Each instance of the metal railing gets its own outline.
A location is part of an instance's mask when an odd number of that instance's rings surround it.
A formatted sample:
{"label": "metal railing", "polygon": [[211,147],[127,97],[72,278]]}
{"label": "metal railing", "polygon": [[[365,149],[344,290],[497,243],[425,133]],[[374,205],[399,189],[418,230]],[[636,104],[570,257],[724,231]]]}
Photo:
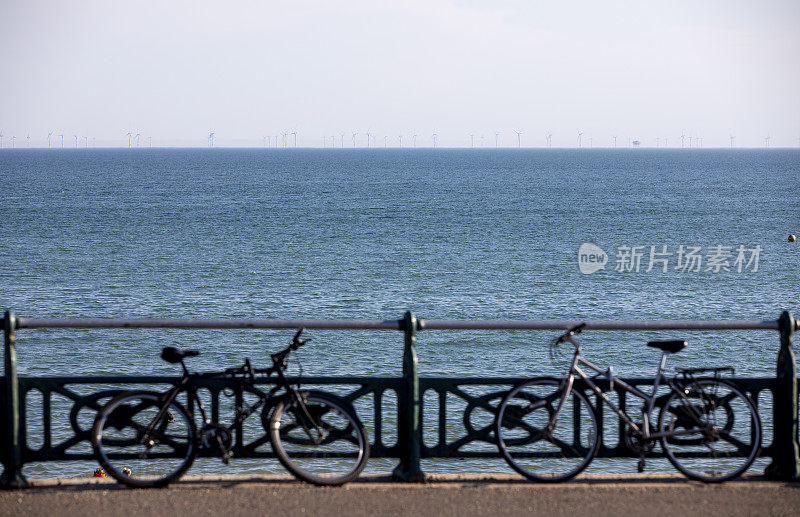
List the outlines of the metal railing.
{"label": "metal railing", "polygon": [[[212,319],[45,319],[17,318],[8,310],[3,317],[5,366],[0,405],[2,420],[0,455],[4,468],[1,481],[3,487],[23,487],[28,485],[22,473],[22,464],[35,461],[85,460],[94,458],[86,449],[75,451],[76,445],[88,443],[90,430],[81,416],[99,410],[101,399],[127,385],[170,384],[174,377],[136,376],[53,377],[18,377],[15,340],[17,329],[56,328],[183,328],[206,329],[284,329],[293,328],[381,330],[401,331],[404,336],[403,368],[401,377],[303,377],[303,384],[336,386],[343,396],[355,404],[371,399],[368,418],[371,425],[372,457],[396,458],[400,460],[392,475],[399,481],[424,481],[420,461],[424,458],[498,457],[490,421],[497,404],[507,388],[526,379],[511,377],[475,378],[419,377],[416,344],[417,333],[422,330],[562,330],[583,322],[578,320],[499,321],[420,320],[408,311],[401,320],[236,320]],[[773,458],[765,473],[775,479],[800,480],[800,455],[798,451],[798,411],[797,370],[792,344],[793,334],[800,325],[787,311],[778,320],[742,321],[585,321],[588,330],[776,330],[781,338],[775,378],[738,378],[733,380],[757,402],[762,391],[772,391],[773,442],[765,445],[761,454]],[[69,412],[70,437],[55,444],[52,437],[52,398],[54,394],[67,399],[71,405]],[[34,390],[42,393],[41,446],[32,446],[26,399]],[[265,435],[246,441],[239,429],[234,438],[234,452],[237,457],[265,457],[271,454],[257,449],[267,441]],[[243,396],[240,386],[223,379],[202,380],[211,397],[212,417],[217,418],[220,410],[219,394],[226,388],[238,389],[237,398]],[[448,417],[448,402],[454,397],[459,403],[462,428],[456,438],[449,441],[446,431],[454,420]],[[628,449],[621,435],[615,448],[601,442],[599,457],[637,457],[636,453]],[[384,418],[386,406],[396,404],[396,444],[386,443],[386,435],[393,435]],[[438,405],[435,423],[425,419],[424,394],[431,391]],[[436,442],[427,446],[423,440],[423,422],[430,422]],[[652,383],[651,379],[626,379],[631,385]],[[476,395],[467,388],[484,387],[484,392]],[[624,392],[617,391],[622,408],[625,403]],[[99,386],[87,395],[84,388],[93,385]],[[387,402],[387,394],[395,394],[396,401]],[[472,418],[480,411],[484,420]],[[109,390],[109,384],[120,387]]]}

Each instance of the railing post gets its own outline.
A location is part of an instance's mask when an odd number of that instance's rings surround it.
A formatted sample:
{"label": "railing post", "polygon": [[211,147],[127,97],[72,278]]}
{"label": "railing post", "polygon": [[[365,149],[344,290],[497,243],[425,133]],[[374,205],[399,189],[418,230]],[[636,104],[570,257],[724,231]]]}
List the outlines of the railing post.
{"label": "railing post", "polygon": [[398,394],[398,443],[400,450],[400,462],[393,472],[393,478],[398,481],[413,482],[425,482],[425,476],[420,467],[422,437],[420,417],[421,409],[421,398],[418,375],[418,361],[415,348],[416,336],[419,325],[417,318],[408,310],[402,321],[404,336],[403,376],[402,392]]}
{"label": "railing post", "polygon": [[773,400],[774,449],[772,463],[765,469],[765,475],[771,479],[792,480],[800,480],[800,457],[798,443],[798,393],[796,360],[792,345],[793,334],[797,327],[798,322],[785,310],[778,319],[781,345],[778,356],[776,376],[776,385]]}
{"label": "railing post", "polygon": [[4,470],[0,480],[0,488],[21,488],[29,486],[21,471],[22,465],[20,437],[19,388],[17,373],[15,342],[15,332],[17,325],[17,321],[12,311],[6,311],[3,318],[4,341],[4,376],[5,384],[4,388],[5,398],[4,403],[3,428],[6,443],[1,445],[7,448],[5,456]]}

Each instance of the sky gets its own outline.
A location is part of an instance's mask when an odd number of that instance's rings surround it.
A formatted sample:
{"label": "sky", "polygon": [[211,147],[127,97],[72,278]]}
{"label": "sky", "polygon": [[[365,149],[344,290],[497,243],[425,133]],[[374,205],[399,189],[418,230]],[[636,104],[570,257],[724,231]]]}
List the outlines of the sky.
{"label": "sky", "polygon": [[366,131],[376,136],[376,146],[409,146],[415,133],[418,146],[430,146],[436,132],[439,146],[469,147],[473,133],[475,145],[494,146],[495,132],[500,146],[517,146],[517,130],[523,147],[542,147],[551,133],[553,147],[575,147],[582,131],[582,146],[603,147],[638,139],[646,146],[680,146],[681,133],[706,147],[729,147],[731,134],[737,147],[763,147],[769,135],[771,147],[799,147],[800,139],[800,2],[792,0],[545,2],[523,1],[255,1],[60,1],[0,0],[0,127],[5,148],[16,135],[16,146],[47,146],[47,133],[64,134],[66,147],[74,143],[74,136],[98,146],[127,146],[127,132],[141,133],[141,146],[207,146],[209,132],[214,130],[217,146],[263,146],[265,137],[297,131],[298,146],[351,145],[366,146]]}

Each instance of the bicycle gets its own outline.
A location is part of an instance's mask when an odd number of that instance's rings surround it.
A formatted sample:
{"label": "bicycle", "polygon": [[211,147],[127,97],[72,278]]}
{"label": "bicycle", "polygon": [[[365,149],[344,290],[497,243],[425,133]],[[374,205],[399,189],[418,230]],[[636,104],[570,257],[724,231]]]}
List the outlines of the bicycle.
{"label": "bicycle", "polygon": [[[181,351],[173,347],[162,348],[161,359],[173,364],[182,364],[183,374],[173,387],[164,392],[137,390],[124,392],[112,398],[96,415],[92,432],[92,442],[95,456],[108,474],[119,482],[132,487],[162,487],[178,479],[190,468],[198,454],[220,456],[226,465],[233,455],[233,435],[245,420],[262,407],[262,426],[267,430],[272,448],[280,463],[297,478],[318,485],[339,485],[355,480],[366,465],[369,455],[369,443],[365,429],[351,404],[338,396],[320,391],[301,390],[291,385],[285,375],[288,355],[309,341],[299,339],[303,329],[299,329],[286,349],[271,355],[272,367],[264,369],[254,369],[247,358],[243,367],[229,368],[220,372],[190,373],[184,362],[186,358],[199,355],[199,351]],[[198,396],[194,381],[215,378],[236,379],[239,388],[253,394],[258,400],[246,406],[241,396],[237,396],[234,421],[228,426],[211,420]],[[277,385],[267,392],[252,387],[258,378],[268,378],[277,373]],[[184,393],[188,406],[198,408],[201,423],[199,431],[192,415],[177,398]]]}
{"label": "bicycle", "polygon": [[[597,420],[603,403],[609,406],[625,427],[624,446],[639,456],[638,471],[642,472],[645,466],[645,456],[653,451],[659,440],[663,453],[676,468],[689,478],[705,482],[719,482],[734,478],[745,472],[758,455],[761,446],[762,428],[759,416],[750,398],[729,381],[721,378],[723,374],[734,371],[732,367],[715,367],[678,369],[674,378],[663,376],[667,356],[688,346],[687,341],[651,341],[646,345],[662,350],[651,396],[613,376],[613,367],[603,370],[585,359],[580,344],[572,337],[586,327],[584,322],[568,330],[551,343],[551,356],[560,344],[568,342],[575,348],[569,371],[563,379],[545,378],[528,380],[513,388],[504,396],[497,409],[495,421],[496,438],[501,454],[512,468],[529,479],[545,482],[557,482],[571,479],[587,467],[597,453],[600,443]],[[613,391],[615,385],[643,401],[640,421],[636,421],[611,401],[605,391]],[[589,390],[598,396],[597,409],[593,408],[584,392]],[[601,389],[592,379],[608,380],[608,390]],[[661,385],[667,385],[669,392],[659,397],[658,392]],[[591,378],[582,370],[583,366],[597,373]],[[657,408],[658,426],[651,429]],[[581,385],[576,389],[576,376]]]}

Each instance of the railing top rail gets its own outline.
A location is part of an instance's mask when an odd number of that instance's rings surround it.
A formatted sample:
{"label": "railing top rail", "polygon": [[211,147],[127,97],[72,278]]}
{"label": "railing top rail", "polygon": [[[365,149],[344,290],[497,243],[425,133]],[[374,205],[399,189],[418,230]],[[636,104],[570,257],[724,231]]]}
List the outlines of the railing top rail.
{"label": "railing top rail", "polygon": [[421,328],[431,330],[562,330],[570,328],[582,323],[586,324],[585,330],[778,330],[778,320],[622,320],[472,320],[443,320],[427,319],[421,320]]}
{"label": "railing top rail", "polygon": [[[53,319],[17,318],[17,328],[165,328],[208,329],[294,329],[302,327],[313,329],[403,330],[403,320],[283,319],[146,319],[114,318],[59,318]],[[779,330],[778,320],[593,320],[450,320],[428,319],[419,321],[419,328],[430,330],[563,330],[585,322],[587,330]]]}
{"label": "railing top rail", "polygon": [[379,330],[401,330],[401,322],[397,320],[349,320],[331,319],[327,320],[317,319],[158,319],[104,318],[61,318],[55,319],[17,318],[17,328],[164,328],[207,329],[295,329],[299,328],[320,329],[356,329]]}

